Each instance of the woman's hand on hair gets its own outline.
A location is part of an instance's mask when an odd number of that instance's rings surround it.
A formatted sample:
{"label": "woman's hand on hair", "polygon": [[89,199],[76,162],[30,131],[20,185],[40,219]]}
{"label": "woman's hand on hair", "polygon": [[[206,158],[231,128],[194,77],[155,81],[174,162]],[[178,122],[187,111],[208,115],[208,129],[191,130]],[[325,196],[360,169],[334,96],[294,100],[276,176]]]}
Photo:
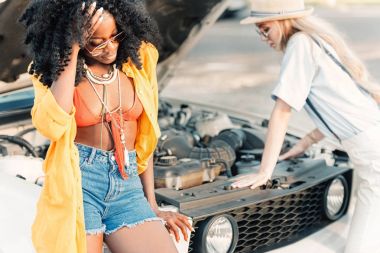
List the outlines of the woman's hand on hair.
{"label": "woman's hand on hair", "polygon": [[[82,12],[84,16],[85,14],[84,25],[83,23],[84,32],[82,32],[82,36],[81,41],[84,45],[88,43],[89,40],[94,33],[102,22],[104,17],[103,18],[104,11],[102,7],[97,9],[96,8],[96,2],[94,2],[86,7],[85,2],[83,2],[82,7]],[[74,46],[79,46],[80,42],[76,42]]]}
{"label": "woman's hand on hair", "polygon": [[155,210],[156,215],[161,218],[165,221],[165,226],[171,235],[172,233],[178,243],[180,239],[180,230],[183,235],[183,238],[187,241],[189,240],[187,230],[194,231],[194,230],[190,224],[187,216],[183,215],[175,212]]}

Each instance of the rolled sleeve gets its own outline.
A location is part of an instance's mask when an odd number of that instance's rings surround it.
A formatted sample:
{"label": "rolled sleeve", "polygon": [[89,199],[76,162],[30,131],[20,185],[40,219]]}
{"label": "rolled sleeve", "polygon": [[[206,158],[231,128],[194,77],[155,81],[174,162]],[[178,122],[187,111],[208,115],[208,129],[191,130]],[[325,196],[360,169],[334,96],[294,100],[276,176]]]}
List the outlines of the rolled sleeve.
{"label": "rolled sleeve", "polygon": [[137,155],[137,160],[138,172],[139,174],[146,170],[148,163],[149,160],[152,155],[157,144],[157,140],[158,140],[153,130],[148,134],[138,134],[136,140],[135,147]]}
{"label": "rolled sleeve", "polygon": [[156,68],[159,56],[158,52],[155,46],[150,43],[144,43],[143,46],[142,52],[140,52],[141,57],[139,58],[143,58],[143,67],[145,71],[147,74],[149,82],[151,86],[152,92],[153,90],[154,100],[155,113],[157,116],[158,112],[158,88],[157,77]]}
{"label": "rolled sleeve", "polygon": [[75,112],[74,106],[71,113],[69,114],[62,109],[57,103],[53,95],[50,90],[42,85],[39,81],[32,77],[35,90],[35,98],[34,105],[31,112],[33,124],[40,133],[52,141],[56,141],[61,138],[66,131],[70,128],[71,122],[74,118]]}
{"label": "rolled sleeve", "polygon": [[315,59],[314,52],[312,51],[313,41],[304,34],[300,33],[293,36],[288,43],[282,63],[279,81],[272,93],[272,98],[275,99],[280,98],[296,111],[300,111],[303,107],[310,92],[314,76],[316,72],[317,66]]}

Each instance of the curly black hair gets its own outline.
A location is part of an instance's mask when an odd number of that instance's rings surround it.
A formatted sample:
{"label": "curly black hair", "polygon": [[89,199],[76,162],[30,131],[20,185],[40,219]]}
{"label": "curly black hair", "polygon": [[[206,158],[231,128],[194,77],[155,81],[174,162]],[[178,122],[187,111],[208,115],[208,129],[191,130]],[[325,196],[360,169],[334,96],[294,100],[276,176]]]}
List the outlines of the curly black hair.
{"label": "curly black hair", "polygon": [[[68,64],[70,55],[72,52],[72,46],[74,42],[79,42],[82,48],[85,43],[83,40],[82,35],[89,25],[88,19],[82,10],[82,5],[84,1],[86,8],[95,0],[32,0],[20,18],[19,21],[25,25],[26,29],[26,34],[25,43],[29,48],[33,61],[29,69],[30,74],[39,76],[41,82],[49,88]],[[142,65],[139,56],[138,51],[143,41],[154,45],[159,48],[161,39],[158,30],[158,26],[146,11],[144,2],[140,0],[97,0],[97,8],[103,7],[105,11],[111,13],[115,19],[118,31],[124,31],[127,37],[120,43],[117,54],[116,65],[119,67],[130,58],[133,63],[140,69]],[[78,61],[76,73],[75,84],[77,85],[84,75],[84,53],[80,52],[78,56]]]}

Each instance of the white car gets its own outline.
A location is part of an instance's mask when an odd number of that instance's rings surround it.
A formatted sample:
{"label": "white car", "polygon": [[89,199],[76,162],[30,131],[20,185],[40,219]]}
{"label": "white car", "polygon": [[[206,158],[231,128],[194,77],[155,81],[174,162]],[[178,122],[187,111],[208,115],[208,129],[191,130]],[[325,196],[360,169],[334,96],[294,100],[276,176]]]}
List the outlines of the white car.
{"label": "white car", "polygon": [[[180,252],[204,253],[263,252],[275,249],[279,252],[313,252],[326,246],[326,241],[334,232],[335,227],[341,228],[341,218],[347,213],[352,189],[352,170],[346,167],[348,160],[347,154],[332,147],[315,146],[307,156],[278,163],[274,174],[265,186],[255,190],[245,189],[231,189],[230,184],[237,176],[257,170],[261,158],[268,121],[247,113],[231,111],[227,109],[188,103],[184,101],[160,98],[159,121],[162,132],[155,154],[154,172],[157,199],[164,208],[169,206],[192,218],[194,229],[190,241]],[[27,1],[21,0],[0,2],[0,33],[2,37],[0,49],[3,53],[0,65],[0,79],[7,82],[0,85],[0,253],[33,252],[30,236],[36,202],[43,180],[41,165],[49,145],[48,141],[38,134],[31,124],[30,114],[34,93],[27,75],[22,75],[30,61],[23,46],[14,42],[22,40],[23,30],[15,23],[20,11]],[[223,0],[148,0],[146,5],[151,14],[158,22],[164,43],[160,55],[158,74],[159,87],[163,89],[174,69],[203,33],[214,23],[227,7],[228,2]],[[283,150],[289,149],[298,139],[299,133],[290,130],[283,145]]]}

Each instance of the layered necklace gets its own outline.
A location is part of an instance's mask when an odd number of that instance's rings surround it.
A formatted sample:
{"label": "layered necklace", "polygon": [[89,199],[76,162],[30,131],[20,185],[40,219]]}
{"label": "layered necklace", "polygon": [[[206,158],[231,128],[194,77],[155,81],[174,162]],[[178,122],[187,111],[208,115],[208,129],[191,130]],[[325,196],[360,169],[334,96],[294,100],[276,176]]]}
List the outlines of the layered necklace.
{"label": "layered necklace", "polygon": [[104,86],[113,83],[116,79],[118,75],[118,71],[116,67],[116,64],[113,64],[112,67],[109,71],[109,72],[100,76],[94,74],[89,67],[85,64],[84,63],[85,74],[87,79],[91,82],[95,84],[100,84]]}
{"label": "layered necklace", "polygon": [[[86,78],[87,78],[95,93],[100,101],[102,105],[102,123],[104,120],[104,114],[105,112],[109,115],[113,122],[115,122],[115,126],[119,129],[120,135],[120,139],[122,146],[124,150],[124,163],[127,167],[130,165],[129,160],[129,156],[128,151],[126,146],[125,137],[123,126],[122,110],[121,105],[121,88],[119,72],[117,68],[115,63],[109,72],[100,76],[94,74],[88,66],[84,64]],[[108,109],[107,102],[107,86],[113,83],[117,79],[118,86],[119,100],[119,105],[116,109],[112,111]],[[95,85],[103,85],[103,98],[101,97],[96,88]],[[117,121],[111,114],[116,111],[119,110],[120,122]],[[101,128],[101,148],[102,146],[102,134],[103,130]],[[108,130],[113,134],[112,133],[111,129]]]}

